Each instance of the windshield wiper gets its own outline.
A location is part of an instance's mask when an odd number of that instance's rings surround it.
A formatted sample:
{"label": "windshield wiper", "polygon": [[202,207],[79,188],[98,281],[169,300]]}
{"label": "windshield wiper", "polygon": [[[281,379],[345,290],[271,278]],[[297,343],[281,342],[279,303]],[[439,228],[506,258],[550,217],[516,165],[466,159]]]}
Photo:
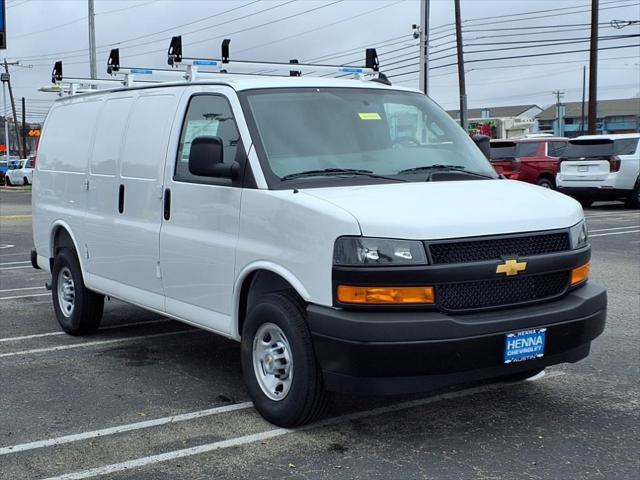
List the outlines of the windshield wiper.
{"label": "windshield wiper", "polygon": [[471,175],[479,177],[493,179],[494,177],[484,174],[467,170],[464,166],[458,165],[453,165],[435,164],[435,165],[415,167],[399,171],[398,174],[414,173],[425,172],[431,172],[427,179],[427,181],[431,180],[432,173],[442,172],[453,171]]}
{"label": "windshield wiper", "polygon": [[396,181],[406,182],[406,179],[396,178],[379,175],[369,170],[355,169],[331,168],[324,169],[320,169],[298,172],[286,175],[280,179],[284,181],[300,178],[318,176],[356,175],[365,176],[375,178],[386,179]]}

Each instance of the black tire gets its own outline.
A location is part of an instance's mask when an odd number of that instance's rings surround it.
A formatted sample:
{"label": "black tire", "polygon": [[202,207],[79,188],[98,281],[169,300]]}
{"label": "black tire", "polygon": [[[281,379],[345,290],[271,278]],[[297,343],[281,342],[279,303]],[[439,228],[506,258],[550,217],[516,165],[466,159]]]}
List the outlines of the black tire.
{"label": "black tire", "polygon": [[[266,420],[280,427],[292,427],[309,423],[320,417],[326,409],[329,397],[323,385],[322,373],[316,360],[311,337],[305,318],[304,308],[301,302],[293,295],[286,293],[270,293],[260,298],[248,314],[242,330],[241,359],[244,380],[255,407]],[[289,344],[292,373],[289,390],[283,398],[276,400],[269,398],[260,385],[257,374],[254,370],[254,340],[259,329],[268,324],[274,324],[283,332]]]}
{"label": "black tire", "polygon": [[[58,321],[63,330],[70,335],[85,335],[95,332],[99,327],[102,317],[104,305],[104,296],[91,291],[85,287],[79,262],[74,251],[69,248],[62,248],[56,254],[52,271],[52,294],[55,313]],[[65,274],[72,279],[73,293],[73,306],[71,311],[64,311],[59,298],[59,283]]]}
{"label": "black tire", "polygon": [[640,179],[636,181],[634,189],[625,202],[626,208],[639,209],[640,207]]}
{"label": "black tire", "polygon": [[30,184],[27,177],[24,177],[23,179],[23,183],[25,186]]}
{"label": "black tire", "polygon": [[532,377],[540,373],[545,370],[544,366],[543,368],[539,368],[520,372],[500,377],[498,380],[504,382],[516,382],[523,381]]}
{"label": "black tire", "polygon": [[547,178],[543,177],[542,177],[537,180],[537,185],[546,188],[551,189],[555,189],[555,186],[553,181]]}
{"label": "black tire", "polygon": [[583,208],[589,208],[594,202],[594,200],[586,197],[575,197],[575,201],[576,200],[581,204]]}
{"label": "black tire", "polygon": [[5,177],[5,185],[8,186],[12,186],[12,184],[10,179],[7,175],[7,177]]}

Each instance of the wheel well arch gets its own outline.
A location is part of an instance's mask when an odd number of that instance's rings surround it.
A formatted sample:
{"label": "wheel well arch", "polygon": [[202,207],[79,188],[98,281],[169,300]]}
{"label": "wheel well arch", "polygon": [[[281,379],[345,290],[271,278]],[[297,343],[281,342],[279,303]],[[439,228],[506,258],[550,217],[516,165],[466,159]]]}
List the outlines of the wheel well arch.
{"label": "wheel well arch", "polygon": [[64,248],[72,248],[80,261],[79,251],[75,240],[72,235],[68,226],[60,223],[58,223],[52,228],[50,246],[49,259],[51,270],[52,272],[55,256],[59,249]]}
{"label": "wheel well arch", "polygon": [[258,268],[247,273],[241,281],[236,305],[236,322],[234,334],[237,338],[241,337],[244,320],[252,305],[261,296],[267,293],[285,291],[289,292],[299,298],[302,303],[307,296],[306,292],[302,293],[287,279],[281,274],[265,268]]}

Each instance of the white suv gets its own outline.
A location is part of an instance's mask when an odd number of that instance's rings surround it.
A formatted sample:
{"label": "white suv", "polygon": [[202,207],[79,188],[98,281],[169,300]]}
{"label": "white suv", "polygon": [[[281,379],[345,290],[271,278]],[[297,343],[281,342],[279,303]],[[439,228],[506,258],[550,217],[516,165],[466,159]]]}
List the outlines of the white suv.
{"label": "white suv", "polygon": [[72,336],[96,332],[102,316],[104,297],[108,295],[241,342],[242,374],[257,410],[269,421],[288,427],[317,419],[327,403],[327,391],[373,394],[417,392],[480,379],[529,377],[554,364],[578,361],[588,355],[591,342],[605,329],[606,291],[588,279],[590,252],[582,209],[575,200],[546,188],[500,179],[471,138],[435,103],[416,90],[371,81],[298,77],[271,78],[220,74],[219,79],[133,87],[73,95],[57,101],[48,113],[40,143],[33,195],[34,266],[52,273],[53,307],[61,327]]}
{"label": "white suv", "polygon": [[579,200],[585,207],[597,200],[623,200],[630,208],[640,208],[640,133],[620,134],[582,136],[570,141],[560,165],[560,170],[557,176],[557,185],[559,190]]}
{"label": "white suv", "polygon": [[34,160],[30,159],[22,159],[13,168],[9,168],[5,176],[5,182],[7,186],[16,185],[32,185],[33,177]]}

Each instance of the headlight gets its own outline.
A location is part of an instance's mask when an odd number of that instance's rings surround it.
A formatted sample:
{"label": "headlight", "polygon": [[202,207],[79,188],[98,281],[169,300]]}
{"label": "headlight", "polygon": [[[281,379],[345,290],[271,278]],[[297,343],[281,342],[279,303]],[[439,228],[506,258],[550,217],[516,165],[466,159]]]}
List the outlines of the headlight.
{"label": "headlight", "polygon": [[582,248],[588,245],[588,241],[587,228],[584,220],[583,220],[571,228],[569,232],[571,249],[577,249]]}
{"label": "headlight", "polygon": [[377,238],[357,237],[341,237],[336,240],[334,248],[334,265],[359,266],[370,265],[374,266],[387,265],[393,266],[398,265],[423,265],[428,263],[424,247],[420,241],[413,241]]}

